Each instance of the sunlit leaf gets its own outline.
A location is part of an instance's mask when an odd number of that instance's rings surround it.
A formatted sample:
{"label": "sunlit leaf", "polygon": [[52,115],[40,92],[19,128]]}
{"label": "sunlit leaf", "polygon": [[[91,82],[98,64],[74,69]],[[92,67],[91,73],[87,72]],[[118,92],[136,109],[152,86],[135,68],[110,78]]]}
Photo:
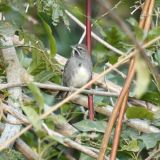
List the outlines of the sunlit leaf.
{"label": "sunlit leaf", "polygon": [[49,40],[50,48],[50,54],[53,56],[55,56],[57,51],[56,46],[56,42],[52,33],[52,31],[50,27],[45,21],[41,15],[39,13],[39,16],[41,20],[43,25],[46,32],[46,34]]}
{"label": "sunlit leaf", "polygon": [[146,40],[148,41],[153,39],[157,37],[158,34],[159,36],[160,32],[160,27],[158,27],[160,26],[156,27],[150,30],[147,36],[147,39]]}
{"label": "sunlit leaf", "polygon": [[36,74],[36,73],[41,71],[41,70],[45,69],[45,65],[43,60],[42,62],[42,56],[40,55],[38,50],[34,49],[32,51],[32,61],[28,69],[28,72],[32,74]]}
{"label": "sunlit leaf", "polygon": [[150,80],[150,75],[147,64],[145,62],[138,54],[136,57],[136,79],[137,77],[136,82],[136,84],[135,93],[137,97],[141,97],[144,94],[148,87]]}
{"label": "sunlit leaf", "polygon": [[103,97],[101,96],[94,96],[94,105],[96,106],[100,106],[105,104],[101,101],[103,101]]}
{"label": "sunlit leaf", "polygon": [[102,132],[102,134],[105,130],[106,126],[106,122],[104,121],[95,121],[87,120],[83,120],[79,122],[74,124],[75,127],[81,131],[88,132],[86,131],[91,131]]}
{"label": "sunlit leaf", "polygon": [[132,139],[134,140],[131,140],[128,144],[123,146],[122,149],[123,150],[135,152],[138,152],[140,149],[138,145],[138,143],[136,139]]}
{"label": "sunlit leaf", "polygon": [[35,81],[38,81],[42,83],[42,82],[46,82],[46,81],[50,80],[50,77],[51,79],[54,75],[54,73],[50,71],[42,70],[40,73],[36,74],[35,79],[34,77]]}
{"label": "sunlit leaf", "polygon": [[33,125],[36,129],[36,130],[40,130],[41,128],[41,119],[40,121],[39,116],[37,112],[30,106],[22,106],[23,111],[24,111],[27,116],[29,120]]}
{"label": "sunlit leaf", "polygon": [[36,102],[37,102],[39,106],[39,109],[41,112],[44,107],[44,99],[42,94],[40,90],[37,86],[32,83],[29,83],[28,86],[36,100]]}
{"label": "sunlit leaf", "polygon": [[150,92],[145,92],[145,93],[142,97],[143,100],[150,102],[157,105],[160,105],[160,93],[157,91],[158,92],[154,91],[148,91]]}
{"label": "sunlit leaf", "polygon": [[128,119],[132,119],[136,118],[143,119],[153,120],[154,116],[154,114],[147,109],[146,108],[134,106],[135,107],[131,107],[127,109],[126,114],[126,115]]}
{"label": "sunlit leaf", "polygon": [[0,160],[26,160],[26,159],[23,154],[19,151],[13,150],[15,149],[8,148],[6,150],[5,148],[2,152],[1,150],[0,156]]}

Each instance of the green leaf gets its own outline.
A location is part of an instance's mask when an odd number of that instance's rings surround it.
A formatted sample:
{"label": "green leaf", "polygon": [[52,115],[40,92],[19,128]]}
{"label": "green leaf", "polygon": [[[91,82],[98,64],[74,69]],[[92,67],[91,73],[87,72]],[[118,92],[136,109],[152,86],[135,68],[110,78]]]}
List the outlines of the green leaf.
{"label": "green leaf", "polygon": [[158,141],[159,143],[160,139],[160,134],[158,133],[149,133],[138,137],[138,139],[144,140],[143,141],[146,147],[146,149],[149,149],[155,147]]}
{"label": "green leaf", "polygon": [[132,18],[129,18],[127,21],[130,23],[134,30],[134,33],[137,39],[142,40],[144,39],[147,34],[143,34],[145,33],[139,26],[138,21],[137,23],[136,19]]}
{"label": "green leaf", "polygon": [[94,104],[97,108],[97,106],[102,106],[103,104],[103,107],[105,103],[102,102],[104,98],[105,97],[99,96],[94,96]]}
{"label": "green leaf", "polygon": [[150,80],[150,74],[146,63],[138,54],[136,57],[136,67],[137,77],[136,84],[135,93],[137,97],[141,97],[144,94],[148,87]]}
{"label": "green leaf", "polygon": [[39,73],[34,77],[35,81],[37,81],[41,83],[45,82],[51,79],[54,75],[54,73],[50,71],[42,70],[44,71],[42,71]]}
{"label": "green leaf", "polygon": [[0,156],[0,160],[26,160],[26,158],[22,155],[23,154],[13,149],[9,148],[8,149],[4,149],[6,150],[1,151]]}
{"label": "green leaf", "polygon": [[87,120],[83,120],[79,122],[74,124],[75,127],[81,131],[85,132],[92,131],[100,132],[104,133],[106,126],[106,122],[104,121],[95,121]]}
{"label": "green leaf", "polygon": [[160,105],[160,93],[158,92],[148,91],[150,92],[147,92],[142,96],[142,100],[144,100],[152,103],[158,105]]}
{"label": "green leaf", "polygon": [[35,49],[33,49],[32,52],[32,61],[28,69],[28,72],[32,74],[36,74],[36,73],[40,72],[40,71],[45,69],[45,63],[42,59],[42,57],[40,53],[39,55],[39,51]]}
{"label": "green leaf", "polygon": [[158,27],[160,26],[156,27],[149,31],[149,33],[148,33],[146,41],[152,40],[153,39],[157,37],[157,35],[160,35],[160,27]]}
{"label": "green leaf", "polygon": [[140,149],[138,145],[138,143],[136,139],[131,140],[127,145],[122,146],[122,150],[130,151],[134,152],[138,152]]}
{"label": "green leaf", "polygon": [[153,120],[154,116],[154,114],[145,108],[134,106],[129,108],[128,108],[126,112],[126,115],[128,119],[132,119],[136,118],[143,119]]}
{"label": "green leaf", "polygon": [[29,83],[28,86],[36,100],[37,104],[38,103],[40,111],[41,112],[44,107],[44,100],[43,95],[42,95],[40,90],[37,86],[32,83]]}
{"label": "green leaf", "polygon": [[22,106],[23,111],[24,111],[27,116],[29,120],[37,130],[40,130],[41,128],[41,119],[40,121],[39,116],[37,112],[30,106]]}
{"label": "green leaf", "polygon": [[83,153],[81,153],[80,158],[79,160],[95,160],[95,158],[93,158]]}
{"label": "green leaf", "polygon": [[50,27],[45,21],[41,15],[39,13],[39,16],[42,22],[44,28],[46,32],[47,36],[49,40],[50,46],[50,54],[54,57],[55,56],[57,51],[56,46],[56,42],[52,33],[52,31]]}
{"label": "green leaf", "polygon": [[158,50],[155,54],[155,59],[160,67],[160,50]]}
{"label": "green leaf", "polygon": [[113,26],[109,28],[106,33],[106,38],[107,42],[114,46],[116,46],[118,48],[122,48],[123,46],[121,43],[122,40],[124,36],[125,35],[121,33],[118,27],[114,26]]}

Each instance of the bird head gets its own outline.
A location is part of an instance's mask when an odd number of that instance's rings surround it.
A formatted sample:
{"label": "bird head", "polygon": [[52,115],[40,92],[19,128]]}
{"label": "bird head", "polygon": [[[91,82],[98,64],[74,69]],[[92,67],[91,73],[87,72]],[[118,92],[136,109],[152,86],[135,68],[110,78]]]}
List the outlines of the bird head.
{"label": "bird head", "polygon": [[87,47],[83,44],[78,44],[70,47],[73,49],[72,54],[73,56],[77,56],[75,55],[82,57],[84,55],[88,54],[88,52]]}

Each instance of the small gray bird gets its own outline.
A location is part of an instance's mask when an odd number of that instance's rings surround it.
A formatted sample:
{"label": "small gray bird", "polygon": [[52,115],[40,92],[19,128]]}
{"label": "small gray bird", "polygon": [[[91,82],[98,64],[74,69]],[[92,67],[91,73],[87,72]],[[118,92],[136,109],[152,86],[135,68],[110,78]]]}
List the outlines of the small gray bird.
{"label": "small gray bird", "polygon": [[[62,81],[63,86],[72,87],[78,88],[83,86],[85,84],[91,79],[92,75],[92,63],[91,58],[88,52],[87,47],[83,44],[78,44],[74,46],[71,46],[73,50],[72,49],[72,54],[71,56],[66,63],[64,67],[64,71]],[[57,95],[56,97],[65,98],[68,94],[68,92],[62,91],[60,91]]]}

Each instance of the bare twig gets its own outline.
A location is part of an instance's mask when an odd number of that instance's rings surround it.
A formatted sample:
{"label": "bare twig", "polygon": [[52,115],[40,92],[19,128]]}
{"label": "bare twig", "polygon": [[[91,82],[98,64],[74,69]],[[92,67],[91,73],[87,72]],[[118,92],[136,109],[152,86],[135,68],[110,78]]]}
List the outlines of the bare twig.
{"label": "bare twig", "polygon": [[59,139],[63,139],[61,142],[63,145],[76,149],[94,158],[97,158],[98,155],[97,154],[86,147],[81,145],[78,143],[68,138],[67,138],[60,134],[48,128],[46,124],[44,123],[42,124],[44,128],[48,134],[48,135],[56,137],[59,137]]}
{"label": "bare twig", "polygon": [[[121,54],[119,55],[124,55],[124,53],[111,45],[102,39],[93,32],[91,32],[91,36],[106,47],[110,49],[116,53]],[[70,11],[65,10],[66,14],[75,22],[82,28],[85,30],[85,25],[77,19],[74,15],[69,12]]]}
{"label": "bare twig", "polygon": [[[60,90],[65,91],[69,91],[71,92],[76,91],[79,89],[77,88],[72,88],[58,85],[50,82],[50,84],[46,84],[37,82],[34,82],[35,85],[40,88],[53,90],[58,91]],[[92,89],[90,90],[83,90],[82,93],[89,94],[97,95],[102,96],[116,96],[117,98],[118,94],[117,93],[102,91],[100,91]],[[20,83],[8,83],[6,84],[0,84],[0,90],[3,89],[12,88],[14,87],[25,86],[28,84]]]}
{"label": "bare twig", "polygon": [[159,153],[160,153],[160,149],[157,150],[152,153],[150,153],[152,154],[148,156],[145,160],[153,160],[154,157]]}

